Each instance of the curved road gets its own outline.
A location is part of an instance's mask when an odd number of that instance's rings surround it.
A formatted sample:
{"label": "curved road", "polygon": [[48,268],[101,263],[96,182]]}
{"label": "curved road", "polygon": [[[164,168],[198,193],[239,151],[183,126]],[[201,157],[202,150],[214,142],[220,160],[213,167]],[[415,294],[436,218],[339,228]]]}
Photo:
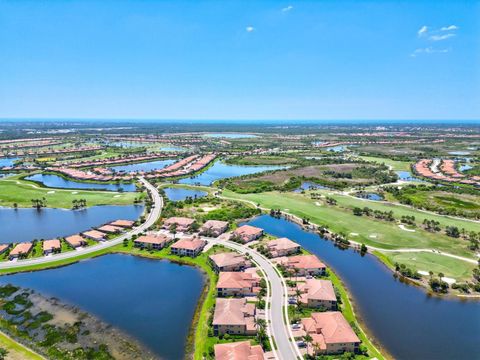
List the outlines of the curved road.
{"label": "curved road", "polygon": [[[284,279],[277,271],[274,264],[265,257],[249,247],[226,240],[222,240],[218,238],[203,238],[213,244],[219,244],[237,251],[241,253],[248,253],[257,264],[267,279],[270,285],[270,303],[267,309],[267,333],[273,338],[277,348],[273,350],[275,354],[276,359],[283,360],[293,360],[302,357],[300,352],[294,341],[289,324],[284,322],[284,319],[288,319],[288,303],[287,288]],[[16,262],[8,261],[0,262],[0,269],[9,269],[27,266],[45,264],[67,259],[74,259],[82,255],[88,254],[120,244],[127,239],[146,230],[155,223],[160,216],[163,205],[163,199],[156,188],[142,177],[138,178],[145,186],[151,195],[153,202],[152,208],[145,222],[139,226],[126,233],[123,234],[115,239],[84,248],[80,250],[56,254],[50,256],[14,261]]]}
{"label": "curved road", "polygon": [[128,232],[125,233],[115,239],[84,248],[79,250],[39,257],[37,258],[14,261],[4,261],[0,262],[0,269],[8,269],[34,265],[45,264],[61,260],[69,259],[73,259],[79,256],[96,252],[103,249],[109,248],[122,243],[124,239],[128,239],[133,235],[138,234],[146,230],[155,223],[160,216],[163,205],[163,199],[156,188],[142,177],[138,178],[145,186],[151,195],[153,202],[152,208],[147,218],[144,223]]}
{"label": "curved road", "polygon": [[274,264],[265,257],[253,249],[243,245],[231,241],[214,238],[203,237],[203,239],[213,244],[218,244],[232,249],[242,253],[248,253],[264,273],[267,279],[270,284],[271,290],[270,306],[267,310],[267,325],[270,329],[270,334],[273,338],[277,348],[274,351],[278,360],[293,360],[299,358],[303,358],[293,338],[289,324],[284,322],[284,319],[288,319],[288,303],[287,288],[283,277],[278,273]]}

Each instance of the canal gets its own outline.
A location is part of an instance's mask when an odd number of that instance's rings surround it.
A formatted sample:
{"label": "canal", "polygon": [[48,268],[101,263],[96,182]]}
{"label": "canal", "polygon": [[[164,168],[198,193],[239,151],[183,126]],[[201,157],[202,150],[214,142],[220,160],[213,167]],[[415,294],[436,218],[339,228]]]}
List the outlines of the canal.
{"label": "canal", "polygon": [[421,289],[401,282],[395,279],[390,271],[372,255],[368,254],[363,257],[351,249],[341,250],[334,246],[333,242],[323,239],[317,234],[303,230],[300,226],[292,222],[264,215],[251,220],[248,224],[263,228],[267,232],[279,237],[287,237],[300,244],[306,249],[316,255],[340,276],[352,296],[363,321],[374,337],[397,359],[441,360],[446,359],[468,360],[478,358],[478,348],[480,337],[480,303],[476,301],[461,301],[456,299],[431,297]]}

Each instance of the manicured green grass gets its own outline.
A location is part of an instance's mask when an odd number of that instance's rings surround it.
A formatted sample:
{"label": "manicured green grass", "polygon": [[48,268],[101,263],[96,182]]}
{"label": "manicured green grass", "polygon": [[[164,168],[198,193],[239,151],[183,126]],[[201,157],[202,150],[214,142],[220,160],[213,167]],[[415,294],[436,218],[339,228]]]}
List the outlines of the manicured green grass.
{"label": "manicured green grass", "polygon": [[410,163],[405,161],[399,161],[393,160],[386,158],[377,157],[365,156],[360,156],[358,157],[362,159],[370,162],[374,162],[382,164],[382,163],[388,166],[391,166],[393,171],[410,171]]}
{"label": "manicured green grass", "polygon": [[6,335],[0,331],[0,347],[6,349],[8,352],[7,359],[13,359],[36,360],[45,359],[31,350],[16,342]]}
{"label": "manicured green grass", "polygon": [[[431,233],[418,228],[415,232],[402,231],[395,222],[388,222],[364,216],[356,216],[351,212],[338,206],[328,206],[323,203],[295,193],[284,193],[238,194],[228,191],[224,191],[223,196],[231,198],[249,200],[267,209],[278,208],[300,217],[309,218],[314,224],[326,226],[336,233],[344,232],[352,240],[376,247],[386,249],[415,248],[431,248],[462,256],[474,258],[473,254],[468,248],[468,241],[452,238],[440,233]],[[477,223],[464,222],[470,228],[479,230]],[[319,202],[322,206],[317,206],[314,202]],[[354,237],[351,233],[359,234]]]}
{"label": "manicured green grass", "polygon": [[452,218],[444,216],[428,213],[409,207],[396,204],[374,201],[369,201],[362,199],[344,195],[329,192],[324,190],[320,190],[321,193],[337,200],[337,204],[343,207],[347,207],[351,208],[358,207],[362,208],[366,206],[374,210],[387,211],[393,211],[395,216],[399,219],[402,216],[415,216],[417,223],[421,223],[425,219],[438,221],[443,227],[448,226],[457,226],[459,229],[464,228],[470,231],[480,231],[480,223],[476,223],[471,221]]}
{"label": "manicured green grass", "polygon": [[393,263],[406,264],[413,269],[419,271],[433,271],[436,275],[440,272],[447,276],[455,279],[458,281],[465,281],[471,279],[472,270],[475,268],[475,265],[453,258],[445,257],[438,254],[422,252],[414,253],[408,253],[395,252],[391,253],[388,253],[388,257]]}
{"label": "manicured green grass", "polygon": [[133,204],[135,197],[143,197],[142,194],[134,192],[124,192],[124,193],[108,191],[79,190],[69,189],[47,188],[42,187],[32,182],[19,179],[20,175],[17,175],[0,180],[0,206],[11,207],[16,203],[18,207],[23,207],[28,208],[32,207],[31,199],[38,199],[47,198],[47,207],[72,209],[72,200],[77,199],[86,199],[88,206],[103,205],[128,205]]}
{"label": "manicured green grass", "polygon": [[334,286],[339,292],[343,302],[341,306],[342,312],[347,321],[351,324],[353,323],[358,330],[356,332],[363,345],[367,347],[370,359],[372,358],[376,358],[380,360],[385,358],[379,351],[375,346],[372,341],[361,329],[359,321],[356,316],[353,306],[347,291],[341,280],[334,272],[329,269],[328,274],[328,279],[332,282]]}

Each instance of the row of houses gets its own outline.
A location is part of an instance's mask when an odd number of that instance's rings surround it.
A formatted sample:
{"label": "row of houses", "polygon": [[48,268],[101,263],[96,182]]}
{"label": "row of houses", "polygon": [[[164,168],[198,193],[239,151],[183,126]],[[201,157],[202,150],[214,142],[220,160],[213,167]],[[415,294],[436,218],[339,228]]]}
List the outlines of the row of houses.
{"label": "row of houses", "polygon": [[[76,248],[84,246],[87,244],[87,239],[91,239],[97,241],[101,241],[106,240],[108,234],[114,234],[122,232],[129,228],[133,227],[135,221],[125,220],[117,220],[104,225],[95,230],[91,230],[78,234],[65,237],[65,242],[69,244],[72,248]],[[8,258],[11,260],[28,256],[33,249],[33,242],[22,242],[12,247],[12,244],[4,244],[0,245],[0,254],[3,254],[9,250]],[[49,254],[61,252],[61,241],[58,239],[51,239],[43,241],[42,246],[43,255],[49,255]]]}
{"label": "row of houses", "polygon": [[458,173],[455,167],[455,164],[453,160],[423,159],[417,162],[413,167],[415,174],[434,180],[449,182],[456,182],[465,184],[472,185],[480,186],[480,176],[473,176],[468,178],[463,174]]}
{"label": "row of houses", "polygon": [[[280,238],[266,241],[257,244],[266,248],[272,260],[290,279],[288,291],[289,303],[319,310],[308,317],[301,320],[293,329],[293,334],[301,343],[308,333],[312,341],[307,346],[307,351],[310,355],[317,354],[335,354],[358,351],[360,341],[338,308],[337,298],[333,284],[329,280],[318,278],[326,274],[327,268],[315,255],[301,254],[301,246],[288,238]],[[261,279],[248,256],[232,252],[221,252],[209,256],[209,261],[212,267],[218,274],[215,308],[212,321],[213,335],[218,336],[230,335],[241,336],[254,336],[257,332],[257,320],[264,315],[252,299],[258,295],[261,289],[260,285]],[[214,345],[215,358],[220,360],[267,359],[260,345],[251,345],[249,341],[221,344]],[[195,256],[202,251],[205,241],[193,236],[179,240],[171,246],[171,253]],[[261,239],[264,234],[263,229],[248,225],[237,227],[227,238],[243,243],[247,243]],[[171,230],[174,226],[179,233],[191,231],[194,219],[175,217],[164,220],[163,228]],[[201,227],[199,232],[208,236],[219,236],[229,227],[227,222],[207,222]],[[155,235],[160,249],[172,241],[164,235]],[[140,238],[134,241],[143,247],[152,239]]]}

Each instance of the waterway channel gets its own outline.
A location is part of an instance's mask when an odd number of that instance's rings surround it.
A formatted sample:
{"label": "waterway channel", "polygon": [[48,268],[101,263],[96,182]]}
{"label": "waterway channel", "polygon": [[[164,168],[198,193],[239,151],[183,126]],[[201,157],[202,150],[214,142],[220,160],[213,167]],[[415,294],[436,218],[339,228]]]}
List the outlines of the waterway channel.
{"label": "waterway channel", "polygon": [[300,226],[292,222],[264,215],[251,220],[248,224],[263,228],[267,232],[279,237],[288,237],[316,255],[339,275],[353,297],[358,311],[364,323],[373,335],[396,359],[441,360],[464,360],[478,359],[478,347],[480,339],[480,301],[465,301],[449,298],[439,298],[430,296],[423,290],[395,279],[390,271],[372,255],[368,254],[363,257],[351,249],[341,250],[334,246],[333,242],[323,239],[317,234],[303,230]]}

